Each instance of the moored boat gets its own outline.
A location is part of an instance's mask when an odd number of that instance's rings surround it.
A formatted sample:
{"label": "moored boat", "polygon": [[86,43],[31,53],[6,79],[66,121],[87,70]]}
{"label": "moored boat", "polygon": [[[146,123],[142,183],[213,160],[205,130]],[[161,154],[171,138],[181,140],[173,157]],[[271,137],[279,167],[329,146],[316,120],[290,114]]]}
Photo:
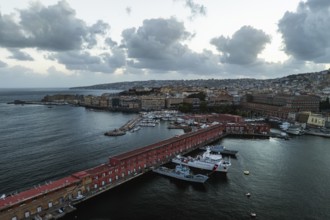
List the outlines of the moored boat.
{"label": "moored boat", "polygon": [[291,125],[291,127],[290,125],[286,131],[288,134],[298,135],[302,135],[304,132],[301,126],[297,125]]}
{"label": "moored boat", "polygon": [[185,157],[181,155],[178,155],[174,158],[172,160],[173,163],[185,165],[191,167],[207,170],[227,173],[228,170],[231,165],[231,162],[223,159],[221,155],[215,155],[211,154],[209,147],[202,155],[198,155],[198,156],[194,158],[190,157]]}
{"label": "moored boat", "polygon": [[285,131],[289,128],[291,124],[288,122],[284,122],[279,125],[279,126],[281,130]]}
{"label": "moored boat", "polygon": [[210,148],[210,151],[213,153],[225,155],[229,156],[236,157],[236,154],[239,152],[236,150],[230,150],[225,147],[221,145],[214,145],[212,146],[207,146],[199,148],[202,150],[207,150],[207,148]]}
{"label": "moored boat", "polygon": [[141,129],[141,127],[139,126],[134,127],[131,131],[132,133],[137,131]]}
{"label": "moored boat", "polygon": [[176,165],[175,169],[171,169],[163,166],[153,169],[153,172],[161,174],[167,176],[182,180],[191,182],[200,183],[205,183],[205,182],[208,178],[208,176],[200,174],[193,174],[189,168],[190,167],[185,166],[180,164],[181,165]]}
{"label": "moored boat", "polygon": [[322,129],[307,129],[305,132],[306,134],[313,135],[317,136],[326,137],[330,138],[330,130]]}

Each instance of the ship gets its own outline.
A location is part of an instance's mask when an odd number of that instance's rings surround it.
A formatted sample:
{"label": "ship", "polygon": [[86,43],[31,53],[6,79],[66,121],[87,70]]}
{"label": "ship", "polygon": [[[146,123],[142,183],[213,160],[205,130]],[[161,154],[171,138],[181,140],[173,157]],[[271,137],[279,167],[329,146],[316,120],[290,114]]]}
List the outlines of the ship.
{"label": "ship", "polygon": [[304,131],[301,126],[297,125],[291,125],[291,127],[290,125],[286,131],[288,134],[296,135],[300,135],[304,134]]}
{"label": "ship", "polygon": [[226,146],[220,145],[215,145],[211,146],[207,146],[198,148],[202,150],[207,150],[207,148],[209,148],[211,152],[211,153],[220,154],[226,156],[224,155],[229,156],[236,157],[236,156],[238,152],[237,150],[230,150],[225,147]]}
{"label": "ship", "polygon": [[153,169],[153,172],[163,175],[186,181],[190,182],[199,183],[205,183],[206,181],[209,177],[205,175],[201,174],[193,174],[189,168],[190,167],[186,166],[179,164],[180,165],[176,165],[175,169],[171,169],[164,166],[161,166],[157,168]]}
{"label": "ship", "polygon": [[306,134],[318,136],[330,138],[330,130],[328,129],[314,129],[310,128],[305,131]]}
{"label": "ship", "polygon": [[229,161],[224,160],[220,154],[218,155],[211,154],[211,152],[209,148],[201,155],[198,155],[198,156],[194,158],[189,156],[187,157],[181,156],[183,155],[178,155],[172,159],[172,163],[180,164],[195,168],[212,171],[213,172],[220,172],[227,173],[228,170],[231,165],[231,162]]}

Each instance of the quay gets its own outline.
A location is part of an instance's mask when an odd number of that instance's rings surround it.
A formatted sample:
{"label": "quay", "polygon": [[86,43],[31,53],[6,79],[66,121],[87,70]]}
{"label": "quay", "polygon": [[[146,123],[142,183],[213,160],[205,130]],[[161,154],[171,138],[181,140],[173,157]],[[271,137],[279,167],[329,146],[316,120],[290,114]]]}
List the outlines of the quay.
{"label": "quay", "polygon": [[141,120],[141,115],[140,115],[130,120],[118,129],[116,129],[109,131],[105,132],[104,135],[109,136],[118,136],[125,135],[127,131],[132,130]]}
{"label": "quay", "polygon": [[54,181],[50,181],[43,185],[36,186],[13,195],[3,195],[0,199],[0,220],[7,220],[36,219],[40,220],[53,219],[58,219],[62,217],[66,214],[75,210],[75,205],[84,201],[92,198],[119,185],[123,184],[148,172],[153,168],[170,162],[172,158],[179,154],[184,155],[201,147],[206,145],[211,144],[227,135],[239,133],[249,135],[259,134],[264,137],[270,130],[269,124],[257,123],[252,124],[244,123],[229,123],[227,124],[219,124],[180,135],[146,146],[126,152],[118,155],[110,156],[108,161],[95,167],[74,173],[70,175]]}

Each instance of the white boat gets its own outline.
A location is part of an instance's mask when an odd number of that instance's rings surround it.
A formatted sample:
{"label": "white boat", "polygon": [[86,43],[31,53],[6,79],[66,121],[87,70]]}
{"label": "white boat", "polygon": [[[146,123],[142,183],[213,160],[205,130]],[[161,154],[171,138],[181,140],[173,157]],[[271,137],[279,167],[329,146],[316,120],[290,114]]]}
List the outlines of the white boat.
{"label": "white boat", "polygon": [[284,131],[288,130],[288,128],[289,128],[291,124],[288,122],[283,122],[283,123],[279,125],[280,129]]}
{"label": "white boat", "polygon": [[304,133],[302,127],[298,125],[291,125],[291,127],[290,125],[286,131],[288,134],[298,135],[302,135]]}
{"label": "white boat", "polygon": [[186,157],[179,155],[178,155],[174,158],[172,160],[173,163],[185,165],[191,167],[207,170],[218,172],[222,172],[227,173],[228,170],[231,165],[230,161],[228,161],[224,160],[220,154],[218,155],[211,154],[209,147],[204,154],[200,155],[199,155],[195,158],[190,157]]}
{"label": "white boat", "polygon": [[134,127],[131,131],[132,133],[137,131],[141,129],[141,127],[139,126]]}
{"label": "white boat", "polygon": [[236,157],[236,154],[239,152],[236,150],[230,150],[225,147],[221,145],[214,145],[210,146],[200,147],[199,149],[203,150],[207,150],[207,148],[209,148],[211,152],[212,153],[231,156],[234,157]]}
{"label": "white boat", "polygon": [[156,125],[156,123],[146,122],[141,122],[139,125],[139,126],[144,127],[155,127]]}
{"label": "white boat", "polygon": [[178,179],[187,181],[191,182],[200,183],[205,183],[205,182],[209,177],[205,175],[199,174],[195,174],[195,175],[190,171],[189,167],[181,165],[176,165],[175,169],[170,169],[166,167],[163,166],[153,169],[153,172],[159,173],[160,174]]}
{"label": "white boat", "polygon": [[317,136],[326,137],[330,138],[330,131],[326,129],[310,129],[312,128],[308,129],[305,132],[306,134],[313,135]]}

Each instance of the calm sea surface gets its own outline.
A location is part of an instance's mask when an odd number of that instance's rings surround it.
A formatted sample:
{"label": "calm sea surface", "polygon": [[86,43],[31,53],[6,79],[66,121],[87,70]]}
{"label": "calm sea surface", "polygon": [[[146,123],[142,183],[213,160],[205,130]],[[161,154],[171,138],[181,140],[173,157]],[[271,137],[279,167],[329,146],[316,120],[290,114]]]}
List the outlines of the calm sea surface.
{"label": "calm sea surface", "polygon": [[[179,182],[153,173],[147,174],[79,205],[78,210],[63,219],[109,220],[122,219],[211,219],[250,219],[249,212],[257,212],[257,219],[330,219],[330,139],[305,135],[307,136],[294,137],[288,141],[273,138],[265,140],[257,139],[224,139],[219,142],[230,149],[239,150],[238,159],[231,159],[232,165],[227,175],[214,175],[202,186]],[[0,194],[13,192],[65,176],[77,171],[89,168],[105,162],[109,156],[114,155],[166,139],[183,132],[179,130],[167,129],[167,124],[163,122],[154,128],[143,128],[137,132],[118,137],[109,137],[102,135],[105,131],[117,128],[136,115],[132,114],[115,113],[88,110],[82,107],[58,106],[51,108],[41,105],[11,105],[6,103],[16,99],[37,101],[46,95],[61,93],[69,94],[92,94],[99,95],[107,91],[52,89],[0,89]],[[249,170],[251,175],[244,175],[243,170]],[[246,192],[252,193],[250,199],[245,196]]]}

